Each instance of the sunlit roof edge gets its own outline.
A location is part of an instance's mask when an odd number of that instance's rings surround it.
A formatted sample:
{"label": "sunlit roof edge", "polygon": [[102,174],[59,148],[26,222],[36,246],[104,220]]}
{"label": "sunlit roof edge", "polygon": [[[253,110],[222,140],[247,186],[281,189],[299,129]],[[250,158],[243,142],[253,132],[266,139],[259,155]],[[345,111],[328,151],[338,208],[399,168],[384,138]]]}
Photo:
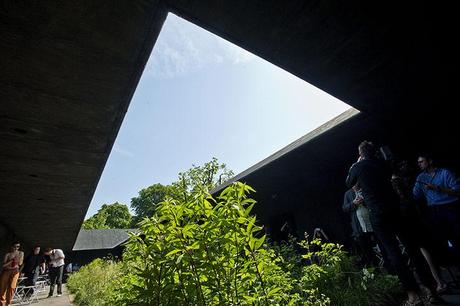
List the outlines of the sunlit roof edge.
{"label": "sunlit roof edge", "polygon": [[352,107],[339,115],[330,120],[303,136],[259,162],[233,177],[224,183],[220,185],[211,191],[211,194],[218,192],[232,183],[238,181],[266,165],[301,146],[340,124],[352,118],[360,113],[360,111]]}

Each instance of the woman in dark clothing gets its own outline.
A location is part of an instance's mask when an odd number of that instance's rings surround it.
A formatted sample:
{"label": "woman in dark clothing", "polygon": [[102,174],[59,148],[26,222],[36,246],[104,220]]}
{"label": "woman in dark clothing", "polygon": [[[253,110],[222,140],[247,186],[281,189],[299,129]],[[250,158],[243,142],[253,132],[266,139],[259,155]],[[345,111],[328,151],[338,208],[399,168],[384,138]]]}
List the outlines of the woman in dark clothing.
{"label": "woman in dark clothing", "polygon": [[344,201],[342,207],[343,211],[350,214],[352,231],[352,235],[353,241],[357,247],[357,252],[361,259],[362,266],[377,266],[379,263],[373,248],[376,244],[373,234],[372,226],[366,226],[366,222],[362,219],[367,215],[368,220],[368,211],[365,215],[360,212],[367,209],[363,198],[358,196],[354,190],[358,188],[355,186],[347,191],[344,196]]}

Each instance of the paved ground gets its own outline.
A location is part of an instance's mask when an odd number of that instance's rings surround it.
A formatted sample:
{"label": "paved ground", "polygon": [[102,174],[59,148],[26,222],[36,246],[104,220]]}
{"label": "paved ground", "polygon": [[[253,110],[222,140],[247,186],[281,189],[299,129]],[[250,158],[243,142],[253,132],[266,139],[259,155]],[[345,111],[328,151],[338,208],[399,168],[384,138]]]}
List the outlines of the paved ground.
{"label": "paved ground", "polygon": [[[448,303],[446,304],[440,304],[443,305],[455,305],[459,306],[460,304],[460,290],[455,290],[451,293],[453,294],[445,295],[442,296],[442,298]],[[437,305],[439,305],[438,303]]]}
{"label": "paved ground", "polygon": [[[61,297],[57,297],[47,298],[48,290],[39,297],[39,302],[31,304],[34,306],[74,306],[72,299],[67,290],[64,284],[63,286],[63,294]],[[446,305],[453,306],[460,306],[460,290],[455,289],[457,290],[453,290],[452,294],[442,296],[447,303],[448,304],[436,304],[442,306]]]}
{"label": "paved ground", "polygon": [[[442,276],[445,281],[448,282],[451,288],[454,288],[450,294],[442,295],[442,298],[449,304],[441,304],[444,305],[455,305],[460,306],[460,290],[459,285],[460,285],[458,281],[460,278],[460,271],[458,268],[454,268],[452,267],[450,271],[450,273],[448,273],[448,271],[444,269],[441,270]],[[454,281],[457,280],[457,282]]]}
{"label": "paved ground", "polygon": [[72,302],[71,304],[71,299],[65,285],[63,285],[63,295],[60,297],[54,296],[50,298],[47,298],[47,297],[49,290],[49,286],[47,287],[45,292],[42,293],[39,297],[39,301],[40,302],[31,304],[31,305],[38,306],[73,306]]}

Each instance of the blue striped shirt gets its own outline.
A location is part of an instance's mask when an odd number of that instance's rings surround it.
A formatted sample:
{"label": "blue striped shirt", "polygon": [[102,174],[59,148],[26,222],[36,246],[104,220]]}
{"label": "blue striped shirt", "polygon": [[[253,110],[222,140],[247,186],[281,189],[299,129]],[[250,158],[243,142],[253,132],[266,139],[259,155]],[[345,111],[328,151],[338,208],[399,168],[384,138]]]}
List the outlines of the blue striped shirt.
{"label": "blue striped shirt", "polygon": [[427,204],[431,206],[436,205],[448,204],[456,201],[459,199],[457,196],[449,195],[447,193],[439,191],[426,188],[425,184],[431,184],[454,190],[460,193],[460,182],[452,172],[446,169],[440,168],[436,168],[433,176],[425,171],[418,175],[413,191],[414,197],[417,199],[426,198]]}

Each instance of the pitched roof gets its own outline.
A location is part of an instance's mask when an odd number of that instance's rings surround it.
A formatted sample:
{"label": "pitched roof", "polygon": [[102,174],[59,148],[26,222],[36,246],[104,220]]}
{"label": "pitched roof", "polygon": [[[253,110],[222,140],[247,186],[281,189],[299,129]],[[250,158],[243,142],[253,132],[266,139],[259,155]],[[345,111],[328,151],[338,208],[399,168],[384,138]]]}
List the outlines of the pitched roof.
{"label": "pitched roof", "polygon": [[75,243],[72,250],[75,251],[89,250],[104,249],[112,249],[127,241],[130,237],[128,233],[136,232],[136,229],[94,229],[92,230],[80,230]]}

